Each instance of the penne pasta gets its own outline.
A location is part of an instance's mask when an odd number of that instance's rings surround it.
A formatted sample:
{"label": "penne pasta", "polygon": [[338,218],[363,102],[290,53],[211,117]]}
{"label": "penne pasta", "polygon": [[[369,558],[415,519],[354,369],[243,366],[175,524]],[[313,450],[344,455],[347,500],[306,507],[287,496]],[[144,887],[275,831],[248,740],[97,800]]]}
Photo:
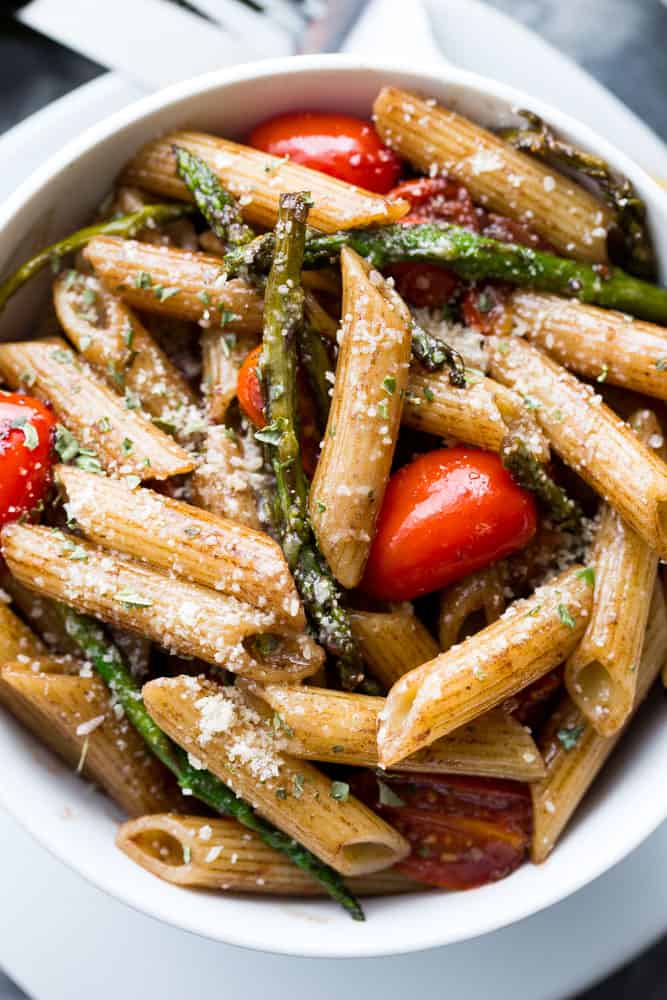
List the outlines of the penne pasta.
{"label": "penne pasta", "polygon": [[167,772],[153,755],[147,751],[141,738],[125,718],[114,711],[113,700],[103,682],[95,676],[70,675],[59,672],[57,661],[40,660],[38,673],[18,663],[8,663],[0,669],[0,699],[15,717],[69,765],[97,784],[130,816],[139,816],[148,811],[164,810],[176,807],[180,797]]}
{"label": "penne pasta", "polygon": [[[476,373],[467,373],[468,385],[464,388],[452,386],[447,372],[429,373],[416,364],[412,364],[402,416],[403,424],[416,430],[474,445],[487,450],[499,451],[511,423],[526,414],[521,398],[500,383]],[[531,447],[543,462],[548,460],[548,448],[537,426],[533,425],[530,441]]]}
{"label": "penne pasta", "polygon": [[439,651],[437,643],[430,633],[412,611],[408,604],[395,611],[381,612],[351,611],[350,615],[353,633],[360,647],[364,659],[374,677],[388,688],[406,672],[435,657]]}
{"label": "penne pasta", "polygon": [[125,408],[140,409],[165,429],[169,428],[180,443],[189,443],[202,429],[202,416],[196,397],[185,379],[132,311],[118,298],[108,292],[94,276],[68,271],[54,282],[54,304],[60,324],[76,349],[100,374],[111,389],[124,397]]}
{"label": "penne pasta", "polygon": [[[545,779],[531,785],[534,819],[532,858],[537,864],[546,860],[576,809],[625,730],[627,724],[612,737],[601,736],[594,728],[590,720],[574,703],[569,696],[565,696],[550,720],[539,743],[548,769]],[[633,714],[643,701],[667,660],[667,614],[661,586],[656,585],[654,589],[639,667]]]}
{"label": "penne pasta", "polygon": [[194,459],[171,438],[134,410],[128,410],[123,403],[59,337],[40,340],[0,344],[0,373],[11,388],[19,388],[28,383],[33,394],[51,403],[57,414],[74,436],[72,447],[76,456],[80,445],[91,450],[105,469],[112,474],[138,476],[142,479],[163,479],[191,471],[195,466]]}
{"label": "penne pasta", "polygon": [[275,628],[275,617],[235,598],[177,578],[105,550],[98,549],[83,540],[42,527],[13,524],[5,527],[2,534],[2,551],[10,570],[25,586],[111,624],[146,637],[176,653],[247,675],[258,681],[301,679],[316,672],[324,657],[320,648],[305,635],[284,636],[277,642],[273,637],[267,650],[259,640],[248,641]]}
{"label": "penne pasta", "polygon": [[15,661],[29,667],[41,657],[46,654],[46,648],[37,636],[4,602],[0,602],[0,666],[10,661]]}
{"label": "penne pasta", "polygon": [[308,191],[314,200],[308,219],[312,226],[324,232],[394,222],[406,214],[409,205],[403,200],[393,201],[280,157],[203,132],[179,131],[157,139],[145,145],[124,169],[123,181],[168,197],[192,199],[190,193],[177,174],[173,146],[179,145],[199,157],[215,172],[223,186],[232,194],[238,196],[245,220],[254,225],[272,227],[276,224],[280,195],[295,191]]}
{"label": "penne pasta", "polygon": [[199,323],[204,327],[223,328],[225,332],[255,334],[261,333],[263,304],[261,294],[248,282],[239,278],[227,281],[222,270],[220,259],[214,256],[112,237],[100,236],[92,239],[83,252],[84,259],[92,266],[97,277],[112,292],[118,295],[133,308]]}
{"label": "penne pasta", "polygon": [[[168,813],[144,816],[124,823],[119,829],[116,841],[118,847],[132,860],[149,872],[175,885],[204,889],[295,896],[318,896],[324,893],[322,886],[306,872],[296,867],[281,853],[265,844],[254,832],[248,830],[232,819],[199,817]],[[349,888],[358,896],[386,895],[427,889],[423,884],[412,881],[394,867],[370,874],[346,879]]]}
{"label": "penne pasta", "polygon": [[464,639],[466,627],[474,616],[483,615],[484,624],[488,626],[498,619],[504,612],[506,605],[505,589],[507,585],[505,567],[503,561],[486,567],[471,574],[442,592],[440,600],[438,623],[438,629],[440,648],[445,651]]}
{"label": "penne pasta", "polygon": [[537,348],[516,337],[505,340],[492,338],[491,372],[494,377],[523,395],[553,447],[568,464],[619,513],[622,518],[661,556],[667,555],[667,464],[637,438],[629,426],[612,412],[590,386],[585,386]]}
{"label": "penne pasta", "polygon": [[334,575],[344,587],[355,587],[361,580],[389,475],[400,423],[403,398],[407,382],[411,343],[409,312],[396,293],[352,250],[344,248],[341,254],[343,285],[343,321],[335,381],[325,436],[310,495],[310,513],[320,547]]}
{"label": "penne pasta", "polygon": [[190,483],[193,503],[213,514],[257,530],[261,527],[255,497],[250,482],[249,471],[236,435],[228,427],[212,424],[207,431],[205,450],[200,463],[192,476]]}
{"label": "penne pasta", "polygon": [[230,404],[236,396],[239,369],[248,353],[256,344],[256,338],[242,335],[232,338],[214,330],[207,330],[202,334],[203,385],[207,403],[208,422],[215,424],[224,422]]}
{"label": "penne pasta", "polygon": [[262,815],[344,875],[366,874],[388,867],[402,859],[409,852],[409,845],[396,831],[349,794],[349,787],[331,781],[307,762],[297,760],[285,754],[282,740],[250,705],[240,689],[219,687],[202,679],[178,677],[158,679],[143,686],[144,701],[153,719],[167,734],[255,808]]}
{"label": "penne pasta", "polygon": [[[287,752],[297,758],[362,767],[378,768],[377,730],[379,716],[385,704],[385,699],[307,686],[269,685],[263,688],[253,686],[252,690],[275,711],[273,725],[284,738]],[[457,773],[510,779],[520,781],[534,781],[544,774],[544,765],[529,731],[502,709],[495,709],[395,764],[396,771],[431,773]]]}
{"label": "penne pasta", "polygon": [[427,175],[437,173],[446,174],[465,184],[473,199],[492,210],[527,224],[562,253],[579,260],[602,263],[607,261],[607,235],[614,222],[610,209],[581,186],[555,169],[514,149],[500,138],[452,110],[420,97],[414,93],[384,86],[373,105],[374,119],[379,134],[396,152]]}
{"label": "penne pasta", "polygon": [[305,623],[303,608],[280,546],[266,534],[211,514],[191,505],[145,489],[131,488],[124,482],[101,477],[68,466],[58,465],[55,471],[56,480],[66,493],[69,513],[83,533],[95,543],[108,547],[213,590],[232,596],[295,631],[303,630]]}
{"label": "penne pasta", "polygon": [[388,695],[378,729],[378,747],[381,766],[389,767],[494,707],[551,670],[571,653],[584,632],[592,603],[592,590],[576,566],[536,590],[530,598],[514,602],[499,620],[433,660],[411,671],[395,683]]}
{"label": "penne pasta", "polygon": [[[582,641],[568,661],[565,676],[566,686],[573,701],[583,712],[600,735],[611,736],[620,729],[632,711],[635,698],[639,666],[648,616],[658,568],[658,554],[621,519],[617,512],[607,504],[603,504],[591,560],[595,569],[595,586],[592,614]],[[654,414],[644,411],[630,421],[634,427],[639,419],[641,426],[638,436],[648,445],[651,440],[663,442],[662,430]]]}
{"label": "penne pasta", "polygon": [[667,399],[667,329],[614,311],[584,304],[576,300],[525,290],[517,290],[512,294],[509,308],[515,333],[523,335],[568,369],[582,376],[626,388],[661,399]]}

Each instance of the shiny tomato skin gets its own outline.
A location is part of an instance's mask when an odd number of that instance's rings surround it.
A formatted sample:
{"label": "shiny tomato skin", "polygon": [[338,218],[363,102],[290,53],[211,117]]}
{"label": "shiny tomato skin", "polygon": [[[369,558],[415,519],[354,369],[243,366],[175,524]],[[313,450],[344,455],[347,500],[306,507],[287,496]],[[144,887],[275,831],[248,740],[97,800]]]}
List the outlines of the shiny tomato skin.
{"label": "shiny tomato skin", "polygon": [[271,119],[257,126],[250,135],[249,145],[276,156],[286,157],[295,162],[376,193],[385,194],[394,186],[401,170],[401,162],[393,151],[383,144],[370,122],[351,116],[306,111],[286,114]]}
{"label": "shiny tomato skin", "polygon": [[257,369],[262,351],[261,343],[247,355],[239,371],[237,382],[237,396],[240,408],[245,415],[256,427],[263,428],[266,424],[263,395]]}
{"label": "shiny tomato skin", "polygon": [[19,518],[23,514],[33,509],[44,497],[50,481],[53,439],[56,420],[52,411],[43,403],[33,397],[16,393],[0,393],[0,525]]}
{"label": "shiny tomato skin", "polygon": [[427,178],[423,177],[401,183],[388,194],[391,198],[407,200],[410,205],[410,213],[400,221],[407,224],[431,221],[444,221],[478,231],[480,224],[480,219],[484,214],[483,210],[476,208],[466,187],[446,177]]}
{"label": "shiny tomato skin", "polygon": [[418,308],[426,307],[433,308],[441,307],[451,301],[460,286],[460,279],[450,271],[435,264],[406,262],[391,265],[384,271],[387,276],[393,277],[397,291],[406,302]]}
{"label": "shiny tomato skin", "polygon": [[379,813],[407,839],[413,850],[397,867],[412,879],[450,890],[467,890],[504,878],[522,864],[527,855],[532,825],[531,799],[527,786],[516,782],[463,776],[431,774],[399,775],[388,773],[379,779],[397,797],[381,802],[375,777],[368,771],[353,782],[353,791],[369,806]]}
{"label": "shiny tomato skin", "polygon": [[515,484],[497,454],[463,446],[426,453],[394,474],[388,483],[362,585],[364,591],[377,598],[390,601],[410,600],[443,587],[525,545],[534,535],[537,524],[536,506],[532,495]]}

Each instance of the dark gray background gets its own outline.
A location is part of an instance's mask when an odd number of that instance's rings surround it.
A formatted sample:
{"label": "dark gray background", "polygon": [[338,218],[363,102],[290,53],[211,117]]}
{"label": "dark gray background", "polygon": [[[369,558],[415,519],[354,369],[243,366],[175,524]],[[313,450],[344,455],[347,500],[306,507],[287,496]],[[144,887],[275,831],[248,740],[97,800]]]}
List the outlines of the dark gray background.
{"label": "dark gray background", "polygon": [[[585,67],[653,127],[663,138],[667,136],[667,8],[658,0],[487,0],[542,35]],[[101,67],[18,25],[8,14],[0,17],[0,133],[44,105],[99,74]],[[584,994],[579,1000],[667,1000],[667,938],[610,979]],[[14,1000],[21,995],[0,973],[0,1000]],[[582,933],[594,933],[594,929],[585,928]]]}

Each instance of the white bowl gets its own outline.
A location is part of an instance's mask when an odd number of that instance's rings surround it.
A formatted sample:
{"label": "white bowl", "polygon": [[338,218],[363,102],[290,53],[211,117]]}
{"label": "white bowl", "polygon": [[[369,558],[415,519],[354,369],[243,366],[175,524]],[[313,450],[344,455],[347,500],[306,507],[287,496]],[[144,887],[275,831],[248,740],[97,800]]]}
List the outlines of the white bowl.
{"label": "white bowl", "polygon": [[[656,697],[644,708],[549,861],[539,868],[528,864],[504,881],[466,893],[436,892],[366,901],[367,923],[355,924],[332,902],[243,897],[178,889],[135,867],[113,844],[119,815],[112,804],[60,764],[12,719],[3,717],[0,729],[0,801],[55,855],[108,893],[143,912],[190,931],[231,944],[302,956],[350,957],[395,954],[461,941],[518,921],[564,898],[614,865],[638,845],[667,817],[664,777],[667,772],[667,713]],[[625,155],[584,126],[527,95],[497,83],[447,67],[438,72],[420,73],[399,65],[363,62],[343,56],[316,56],[257,63],[187,81],[132,105],[84,133],[38,171],[0,208],[0,275],[35,250],[81,225],[101,201],[122,164],[148,139],[164,130],[187,125],[242,137],[256,121],[286,110],[310,107],[367,115],[379,87],[391,83],[420,90],[486,125],[513,122],[512,107],[530,107],[580,146],[596,151],[631,178],[647,203],[660,258],[667,262],[667,195]],[[47,275],[18,294],[0,321],[0,338],[24,336],[38,315],[48,279]],[[64,918],[68,900],[61,900]]]}

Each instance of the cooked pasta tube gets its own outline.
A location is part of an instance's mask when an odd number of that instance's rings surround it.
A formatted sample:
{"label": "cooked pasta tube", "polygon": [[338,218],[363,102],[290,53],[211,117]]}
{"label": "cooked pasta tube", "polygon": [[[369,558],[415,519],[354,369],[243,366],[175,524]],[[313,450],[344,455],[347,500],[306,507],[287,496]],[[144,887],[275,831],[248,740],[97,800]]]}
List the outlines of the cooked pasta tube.
{"label": "cooked pasta tube", "polygon": [[553,447],[568,464],[619,513],[622,518],[661,556],[667,556],[667,464],[634,434],[631,428],[612,412],[590,386],[585,386],[540,350],[517,337],[506,339],[491,338],[491,372],[494,377],[522,394]]}
{"label": "cooked pasta tube", "polygon": [[[544,779],[531,785],[534,819],[532,853],[533,860],[538,863],[546,859],[593,781],[627,727],[628,723],[612,737],[604,737],[595,731],[590,721],[566,694],[549,721],[540,742],[548,773]],[[667,660],[667,615],[664,597],[660,585],[655,585],[639,667],[633,714],[643,701]]]}
{"label": "cooked pasta tube", "polygon": [[197,322],[206,327],[223,327],[229,333],[261,333],[263,303],[261,295],[249,282],[239,278],[226,281],[220,259],[211,255],[155,246],[137,241],[103,237],[97,237],[89,242],[84,252],[84,258],[91,265],[101,282],[131,306],[145,311]]}
{"label": "cooked pasta tube", "polygon": [[129,816],[138,816],[150,811],[170,809],[178,804],[180,796],[160,763],[146,750],[142,740],[122,714],[116,715],[107,689],[99,677],[59,674],[56,661],[38,661],[39,673],[10,662],[0,670],[0,699],[18,720],[70,765],[100,786]]}
{"label": "cooked pasta tube", "polygon": [[[117,846],[134,861],[146,870],[170,883],[185,887],[290,896],[314,896],[325,894],[322,886],[306,872],[293,865],[284,855],[263,843],[253,832],[245,829],[233,819],[214,818],[210,819],[173,813],[144,816],[121,825],[116,840]],[[386,895],[427,889],[424,884],[412,881],[393,867],[373,874],[351,877],[346,884],[356,896]]]}
{"label": "cooked pasta tube", "polygon": [[195,463],[191,456],[170,437],[135,410],[128,410],[116,394],[110,390],[68,346],[65,341],[55,338],[0,344],[0,373],[11,387],[17,389],[29,384],[31,393],[51,403],[58,416],[74,436],[72,458],[79,452],[79,445],[92,450],[103,467],[113,474],[138,476],[142,479],[162,479],[192,471]]}
{"label": "cooked pasta tube", "polygon": [[388,767],[496,706],[555,667],[572,652],[585,629],[592,602],[592,591],[578,566],[566,571],[534,592],[530,598],[514,602],[499,620],[433,660],[411,671],[395,683],[387,697],[378,728],[379,759],[382,766]]}
{"label": "cooked pasta tube", "polygon": [[213,514],[218,515],[253,529],[259,529],[260,525],[255,497],[249,479],[247,465],[236,437],[229,428],[219,425],[211,425],[207,433],[204,453],[201,461],[191,478],[192,499],[194,503]]}
{"label": "cooked pasta tube", "polygon": [[174,437],[181,442],[187,442],[202,429],[202,416],[194,393],[183,376],[132,311],[117,297],[106,290],[96,278],[69,270],[54,282],[54,306],[61,325],[70,340],[87,361],[100,373],[110,388],[123,396],[126,408],[140,408],[163,426],[173,428]]}
{"label": "cooked pasta tube", "polygon": [[607,259],[607,232],[615,223],[610,209],[581,186],[558,171],[518,151],[485,129],[453,111],[410,92],[387,86],[380,91],[373,108],[376,127],[383,140],[425,174],[445,173],[465,184],[474,200],[495,211],[527,224],[567,257],[603,264]]}
{"label": "cooked pasta tube", "polygon": [[343,586],[351,589],[361,580],[389,475],[400,423],[411,350],[410,314],[398,295],[352,250],[344,247],[341,253],[343,294],[341,342],[327,428],[310,495],[310,513],[319,545],[334,575]]}
{"label": "cooked pasta tube", "polygon": [[500,562],[476,571],[443,591],[440,600],[438,623],[438,631],[441,650],[446,651],[462,639],[465,627],[472,616],[482,613],[487,626],[497,620],[505,610],[506,602],[505,594],[506,580],[504,563]]}
{"label": "cooked pasta tube", "polygon": [[[526,413],[521,398],[501,384],[481,375],[467,373],[468,385],[464,388],[453,386],[447,373],[429,373],[416,364],[412,364],[402,416],[403,424],[416,430],[444,437],[451,438],[489,450],[499,451],[511,423]],[[548,460],[548,446],[535,424],[530,439],[531,449],[543,462]]]}
{"label": "cooked pasta tube", "polygon": [[125,182],[171,197],[191,200],[192,196],[177,174],[173,149],[174,144],[185,148],[208,164],[228,191],[239,198],[244,218],[252,224],[270,228],[276,224],[280,195],[296,191],[308,191],[314,200],[309,215],[309,224],[324,232],[396,221],[406,214],[409,205],[403,200],[394,201],[282,158],[202,132],[178,131],[152,141],[142,148],[126,167],[122,176]]}
{"label": "cooked pasta tube", "polygon": [[251,706],[242,691],[190,677],[154,680],[143,687],[144,702],[154,720],[169,736],[255,808],[262,815],[344,875],[365,874],[389,867],[407,855],[410,846],[396,831],[349,794],[348,785],[331,781],[307,762],[296,760],[285,753],[283,740]]}
{"label": "cooked pasta tube", "polygon": [[240,334],[231,338],[216,330],[207,330],[203,335],[201,340],[203,365],[202,382],[207,402],[208,419],[212,423],[223,423],[229,406],[236,395],[239,370],[247,354],[257,342],[256,338]]}
{"label": "cooked pasta tube", "polygon": [[[620,729],[632,710],[636,691],[639,665],[648,615],[658,567],[658,554],[624,522],[609,504],[604,504],[591,558],[595,571],[593,610],[583,639],[567,663],[565,681],[569,694],[600,735],[610,736]],[[654,414],[644,410],[630,420],[632,426],[641,421],[639,436],[648,445],[651,440],[663,442],[662,430]]]}
{"label": "cooked pasta tube", "polygon": [[373,676],[388,688],[405,673],[417,666],[434,658],[440,652],[434,638],[407,605],[395,611],[381,612],[351,611],[350,616],[354,637],[359,644],[363,657]]}
{"label": "cooked pasta tube", "polygon": [[4,602],[0,602],[0,665],[12,660],[28,666],[46,653],[46,648],[37,636]]}
{"label": "cooked pasta tube", "polygon": [[[284,738],[287,751],[296,758],[374,768],[378,767],[377,732],[378,720],[385,703],[385,699],[309,686],[269,685],[263,688],[253,686],[252,691],[265,700],[275,712],[272,723]],[[544,774],[544,766],[534,742],[526,729],[502,709],[496,709],[474,720],[396,764],[395,770],[411,772],[456,773],[532,781]]]}
{"label": "cooked pasta tube", "polygon": [[55,477],[66,493],[69,513],[83,533],[93,541],[180,576],[190,581],[234,597],[288,625],[292,631],[304,629],[305,615],[280,545],[266,534],[211,514],[191,505],[142,488],[132,488],[122,481],[96,476],[73,467],[60,465],[55,468]]}
{"label": "cooked pasta tube", "polygon": [[[44,527],[10,524],[2,532],[2,551],[10,570],[25,586],[102,620],[147,637],[174,652],[234,671],[264,682],[271,680],[299,680],[316,672],[324,657],[320,648],[305,635],[272,637],[269,647],[253,637],[275,630],[274,616],[236,599],[126,559],[110,551],[98,549],[84,541]],[[70,544],[76,542],[74,554]]]}
{"label": "cooked pasta tube", "polygon": [[667,399],[667,329],[615,311],[584,304],[576,300],[525,290],[517,290],[512,295],[509,307],[515,332],[524,335],[566,368],[582,376],[626,388],[661,399]]}

